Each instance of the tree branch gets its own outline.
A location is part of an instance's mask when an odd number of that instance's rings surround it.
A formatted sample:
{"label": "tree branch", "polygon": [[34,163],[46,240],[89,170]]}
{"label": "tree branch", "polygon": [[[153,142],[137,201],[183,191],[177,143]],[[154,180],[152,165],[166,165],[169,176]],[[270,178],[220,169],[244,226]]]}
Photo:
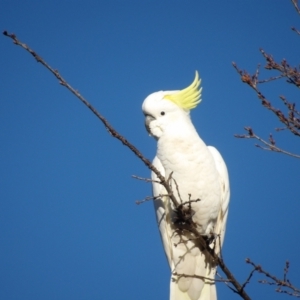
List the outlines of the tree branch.
{"label": "tree branch", "polygon": [[[259,80],[259,64],[254,75],[250,75],[247,71],[239,69],[235,62],[232,63],[234,68],[240,76],[241,80],[254,90],[258,98],[263,106],[274,114],[277,118],[284,126],[283,128],[276,128],[276,131],[287,130],[299,137],[300,135],[300,111],[296,109],[296,104],[290,102],[283,96],[279,97],[286,107],[286,112],[282,112],[280,109],[275,108],[272,104],[262,93],[258,86],[258,85],[283,78],[287,78],[287,82],[292,84],[299,88],[300,88],[300,69],[296,67],[291,67],[285,59],[280,63],[275,62],[272,56],[268,54],[263,49],[259,49],[266,61],[266,66],[264,67],[268,70],[276,70],[281,74],[263,80]],[[233,135],[238,138],[253,138],[258,140],[259,142],[265,146],[263,147],[257,143],[255,146],[264,150],[272,151],[285,154],[296,158],[300,158],[300,156],[282,149],[276,146],[272,134],[270,134],[268,142],[256,135],[250,127],[245,127],[245,129],[249,133],[246,135]]]}
{"label": "tree branch", "polygon": [[[87,100],[64,79],[57,70],[54,69],[49,65],[34,51],[25,44],[18,40],[15,34],[9,34],[6,30],[2,33],[13,40],[13,43],[21,47],[30,53],[34,58],[51,72],[58,80],[61,85],[65,87],[71,92],[85,105],[90,109],[103,124],[109,133],[132,151],[147,167],[155,173],[160,181],[160,184],[163,185],[166,190],[168,196],[174,205],[175,209],[184,209],[184,206],[179,204],[172,191],[171,185],[169,183],[171,176],[166,180],[156,168],[152,164],[148,159],[143,156],[141,152],[126,139],[115,130],[109,123]],[[202,246],[209,251],[209,253],[218,266],[219,265],[222,270],[227,277],[229,282],[233,285],[235,289],[231,288],[245,300],[250,300],[250,298],[236,279],[226,266],[222,258],[219,257],[206,243],[204,239],[198,232],[196,228],[193,223],[192,223],[189,229],[199,241]],[[154,197],[147,197],[144,201],[152,200]],[[192,201],[198,201],[197,199]]]}
{"label": "tree branch", "polygon": [[70,91],[85,105],[93,112],[104,125],[105,127],[112,136],[120,141],[124,145],[130,149],[146,166],[156,174],[162,184],[170,195],[170,198],[174,205],[177,206],[179,205],[176,198],[172,195],[172,191],[170,187],[167,183],[165,179],[160,173],[152,164],[148,159],[143,156],[141,152],[126,139],[115,130],[109,123],[89,102],[63,78],[58,71],[54,69],[49,65],[34,51],[25,44],[18,40],[15,34],[9,34],[6,30],[2,33],[13,40],[14,44],[20,46],[31,54],[36,60],[36,61],[40,63],[45,67],[58,79],[60,84],[65,87]]}
{"label": "tree branch", "polygon": [[300,10],[298,6],[298,0],[291,0],[298,14],[300,15]]}
{"label": "tree branch", "polygon": [[266,280],[260,280],[257,282],[264,284],[273,285],[277,286],[276,292],[288,294],[288,295],[300,298],[300,289],[296,288],[290,281],[291,280],[287,279],[287,275],[289,268],[290,265],[288,261],[286,261],[283,278],[282,280],[273,275],[266,271],[259,265],[258,265],[253,262],[248,258],[247,257],[246,262],[246,263],[250,264],[254,267],[254,271],[256,271],[260,273],[265,275],[267,278],[271,280],[272,281]]}
{"label": "tree branch", "polygon": [[276,143],[271,133],[269,137],[269,142],[268,142],[256,135],[251,127],[246,127],[244,128],[247,132],[247,134],[241,135],[236,134],[233,136],[237,137],[235,138],[256,139],[264,145],[267,147],[264,147],[258,144],[255,144],[255,146],[263,150],[276,152],[285,154],[291,156],[295,158],[299,158],[300,160],[300,156],[296,154],[291,153],[280,148],[276,146]]}

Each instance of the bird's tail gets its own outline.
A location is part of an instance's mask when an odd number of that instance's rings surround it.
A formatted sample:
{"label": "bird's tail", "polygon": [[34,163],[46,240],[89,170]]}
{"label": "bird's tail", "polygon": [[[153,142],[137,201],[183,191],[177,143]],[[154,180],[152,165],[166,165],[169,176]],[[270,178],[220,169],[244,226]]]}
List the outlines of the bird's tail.
{"label": "bird's tail", "polygon": [[[207,251],[203,251],[202,253],[195,256],[188,252],[185,256],[185,261],[194,264],[194,269],[193,274],[186,269],[182,270],[175,268],[176,276],[172,276],[170,286],[170,300],[217,300],[217,296],[215,283],[214,279],[215,279],[216,268],[212,262],[208,261],[210,256],[203,254]],[[179,276],[184,274],[188,276]]]}
{"label": "bird's tail", "polygon": [[214,283],[204,283],[203,288],[199,297],[197,298],[192,298],[187,291],[181,291],[177,284],[171,281],[170,288],[170,300],[217,300],[217,298],[216,287]]}

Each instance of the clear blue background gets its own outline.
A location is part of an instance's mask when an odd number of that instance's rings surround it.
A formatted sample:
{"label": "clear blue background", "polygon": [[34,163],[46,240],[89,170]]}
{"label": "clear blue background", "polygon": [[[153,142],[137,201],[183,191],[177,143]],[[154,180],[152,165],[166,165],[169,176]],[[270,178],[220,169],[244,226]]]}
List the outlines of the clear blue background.
{"label": "clear blue background", "polygon": [[[145,97],[154,91],[184,88],[192,82],[196,68],[201,73],[203,89],[203,102],[192,114],[193,122],[206,143],[218,148],[226,161],[230,175],[232,195],[223,255],[228,266],[242,283],[252,269],[243,261],[249,257],[277,276],[282,276],[285,260],[291,260],[290,280],[300,287],[299,196],[299,160],[280,154],[265,152],[254,147],[255,141],[238,140],[232,136],[236,133],[243,133],[243,127],[251,125],[257,133],[266,138],[273,128],[279,126],[274,116],[262,107],[254,92],[241,82],[230,62],[235,61],[243,69],[254,72],[257,63],[265,63],[258,50],[261,46],[279,61],[285,57],[293,66],[299,63],[300,37],[290,30],[291,25],[300,28],[300,19],[290,1],[272,0],[228,1],[18,1],[1,1],[0,29],[15,33],[21,41],[27,43],[89,100],[111,123],[116,129],[134,144],[151,160],[155,154],[155,141],[148,136],[145,130],[141,105]],[[0,299],[8,300],[71,299],[168,299],[170,271],[164,256],[154,218],[152,202],[137,206],[134,202],[151,194],[150,184],[132,179],[131,175],[149,177],[149,171],[127,148],[111,137],[93,114],[26,52],[1,34],[0,80]],[[290,101],[299,101],[298,89],[283,82],[261,86],[263,91],[276,107],[283,108],[278,96],[284,93]],[[289,297],[274,293],[275,288],[256,283],[262,276],[257,275],[247,289],[252,299],[284,299]],[[283,132],[275,135],[278,146],[299,153],[299,141],[292,134]],[[221,282],[218,287],[219,299],[239,299]],[[262,69],[262,78],[270,74]]]}

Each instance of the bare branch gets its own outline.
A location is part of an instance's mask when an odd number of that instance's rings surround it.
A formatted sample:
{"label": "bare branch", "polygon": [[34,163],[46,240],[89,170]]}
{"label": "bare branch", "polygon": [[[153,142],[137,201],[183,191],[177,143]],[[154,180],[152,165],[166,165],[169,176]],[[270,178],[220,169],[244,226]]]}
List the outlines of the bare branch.
{"label": "bare branch", "polygon": [[249,127],[245,127],[244,129],[246,130],[248,134],[241,135],[235,134],[234,136],[237,138],[251,139],[255,139],[262,143],[262,144],[266,146],[267,147],[264,147],[258,144],[255,144],[255,146],[263,150],[276,152],[285,154],[291,156],[295,158],[300,158],[300,155],[294,154],[284,150],[276,146],[276,143],[271,133],[269,137],[269,142],[268,142],[261,138],[253,132],[253,129]]}
{"label": "bare branch", "polygon": [[263,83],[267,83],[268,82],[277,80],[282,78],[285,76],[282,74],[277,76],[276,76],[261,80],[258,81],[259,84]]}
{"label": "bare branch", "polygon": [[275,62],[272,56],[268,54],[262,49],[260,49],[260,51],[266,60],[267,64],[266,63],[265,69],[270,70],[276,70],[280,72],[283,76],[288,78],[288,82],[293,84],[299,88],[300,88],[300,75],[299,68],[295,67],[291,67],[285,59],[284,59],[279,63]]}
{"label": "bare branch", "polygon": [[195,278],[207,280],[211,281],[212,284],[216,282],[225,282],[230,283],[232,282],[228,279],[213,279],[208,277],[197,275],[177,274],[179,273],[174,272],[171,274],[178,277],[176,278],[172,278],[173,281],[177,281],[181,278],[183,277],[184,278]]}
{"label": "bare branch", "polygon": [[[252,76],[246,71],[239,69],[237,65],[233,61],[233,66],[240,76],[241,80],[253,89],[264,107],[273,113],[284,126],[284,127],[274,129],[277,131],[287,130],[297,136],[300,136],[300,111],[296,109],[296,104],[290,102],[283,96],[279,97],[286,107],[286,112],[283,112],[279,109],[275,108],[272,104],[262,93],[258,87],[259,84],[265,83],[283,78],[287,78],[287,82],[299,87],[300,87],[300,68],[291,68],[285,59],[280,63],[276,63],[272,57],[273,56],[266,54],[262,49],[260,50],[267,63],[265,68],[269,70],[275,70],[281,73],[277,76],[262,80],[258,80],[259,72],[259,65],[256,71]],[[300,156],[282,149],[276,146],[272,135],[269,136],[269,142],[254,134],[250,127],[245,127],[245,130],[248,131],[248,135],[234,135],[238,138],[255,138],[263,145],[257,144],[256,146],[264,150],[276,152],[285,154],[296,158],[300,158]]]}
{"label": "bare branch", "polygon": [[[258,270],[255,266],[252,271],[249,273],[248,278],[247,278],[242,286],[243,290],[246,286],[246,285],[250,283],[251,278],[252,278],[254,273]],[[247,263],[249,259],[246,259],[246,261]]]}
{"label": "bare branch", "polygon": [[137,200],[135,203],[138,205],[142,204],[146,202],[154,200],[154,201],[161,198],[162,197],[166,196],[168,197],[171,195],[166,194],[164,195],[160,195],[153,197],[155,196],[148,196],[146,197],[142,200]]}
{"label": "bare branch", "polygon": [[291,29],[297,33],[299,35],[300,35],[300,31],[294,27],[291,27]]}
{"label": "bare branch", "polygon": [[152,182],[159,183],[160,185],[160,181],[154,180],[147,178],[140,177],[135,175],[132,175],[132,178],[139,180],[144,181],[148,183],[154,183]]}
{"label": "bare branch", "polygon": [[291,0],[298,14],[300,15],[300,10],[298,4],[298,0]]}
{"label": "bare branch", "polygon": [[197,200],[189,200],[184,202],[180,204],[178,208],[182,208],[181,207],[188,204],[190,206],[191,203],[193,203],[201,201],[200,199],[195,199]]}
{"label": "bare branch", "polygon": [[181,208],[182,207],[181,203],[182,205],[182,199],[179,191],[179,187],[175,179],[172,178],[172,176],[173,172],[172,172],[169,177],[169,181],[171,181],[173,179],[174,184],[175,183],[177,193],[181,204],[179,204],[177,208]]}
{"label": "bare branch", "polygon": [[54,69],[43,60],[36,52],[31,49],[25,44],[18,40],[15,34],[9,34],[6,30],[2,33],[13,40],[14,44],[20,46],[31,54],[32,54],[36,61],[40,63],[45,67],[58,79],[60,84],[65,87],[70,91],[84,104],[97,116],[111,135],[115,138],[119,140],[122,144],[126,146],[151,170],[156,174],[160,181],[160,182],[165,188],[170,196],[171,201],[173,202],[175,206],[179,206],[177,200],[173,194],[170,187],[167,183],[165,179],[160,173],[152,164],[148,159],[143,156],[141,152],[126,139],[115,130],[109,123],[90,103],[61,76],[58,71]]}
{"label": "bare branch", "polygon": [[300,289],[299,289],[292,284],[288,278],[287,280],[287,274],[290,266],[288,261],[287,260],[285,266],[284,270],[283,279],[282,280],[273,275],[266,271],[259,265],[258,265],[253,262],[248,258],[247,257],[246,262],[246,263],[251,264],[254,268],[254,270],[260,273],[265,275],[269,280],[259,280],[258,282],[263,284],[274,285],[278,287],[275,291],[279,293],[284,293],[289,295],[292,296],[300,298]]}

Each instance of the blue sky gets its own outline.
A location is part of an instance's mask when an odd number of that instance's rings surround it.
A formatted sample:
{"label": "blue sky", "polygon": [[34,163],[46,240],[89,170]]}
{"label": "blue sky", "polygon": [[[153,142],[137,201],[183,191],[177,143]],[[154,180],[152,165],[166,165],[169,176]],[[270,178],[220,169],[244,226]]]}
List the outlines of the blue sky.
{"label": "blue sky", "polygon": [[[299,160],[279,154],[261,151],[253,146],[254,141],[238,140],[232,136],[236,133],[243,133],[243,126],[251,126],[264,138],[278,125],[275,117],[262,108],[255,94],[241,82],[230,62],[234,61],[243,69],[254,72],[257,64],[264,62],[258,50],[261,46],[278,60],[285,58],[292,64],[299,64],[299,37],[289,29],[293,26],[300,27],[300,19],[290,1],[135,1],[1,1],[0,23],[2,30],[13,32],[39,54],[96,107],[120,133],[135,145],[151,160],[155,154],[155,141],[148,136],[145,129],[141,105],[145,97],[154,91],[180,89],[191,83],[196,69],[202,78],[203,101],[191,116],[200,135],[207,144],[216,146],[222,154],[229,169],[232,195],[223,255],[228,266],[242,283],[252,269],[243,261],[249,257],[277,276],[282,276],[285,259],[290,261],[290,280],[300,287],[298,267],[300,263],[298,229],[300,225],[299,212]],[[134,202],[152,194],[149,184],[132,179],[131,175],[149,177],[149,171],[130,151],[110,136],[93,114],[70,93],[58,84],[55,78],[32,59],[30,55],[1,35],[0,138],[0,299],[10,300],[67,299],[168,299],[170,271],[163,252],[155,222],[152,202],[137,206]],[[282,94],[293,102],[300,96],[295,87],[282,82],[262,86],[263,93],[278,107],[283,107],[277,97]],[[256,283],[262,276],[256,276],[247,289],[252,299],[283,299],[289,297],[274,293],[274,288]],[[276,142],[290,151],[299,152],[299,141],[289,133],[275,134]],[[219,299],[239,299],[223,284],[217,284]],[[262,70],[262,78],[270,74]]]}

